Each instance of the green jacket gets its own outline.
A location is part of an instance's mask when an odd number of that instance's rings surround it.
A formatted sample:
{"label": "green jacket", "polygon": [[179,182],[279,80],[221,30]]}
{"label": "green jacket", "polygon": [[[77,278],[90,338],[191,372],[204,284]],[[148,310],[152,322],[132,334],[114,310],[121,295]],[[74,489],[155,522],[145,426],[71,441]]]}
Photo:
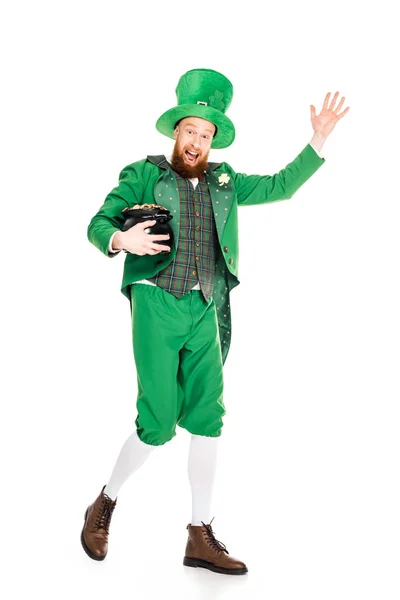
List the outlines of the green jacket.
{"label": "green jacket", "polygon": [[[308,143],[297,157],[284,168],[274,175],[247,175],[243,173],[236,173],[228,163],[210,163],[206,176],[209,186],[221,253],[216,266],[214,289],[214,298],[217,310],[222,358],[225,364],[231,341],[231,319],[229,293],[240,282],[238,278],[239,254],[238,225],[237,207],[268,203],[289,199],[319,168],[325,162]],[[144,255],[126,254],[122,279],[121,292],[130,300],[129,285],[134,282],[154,276],[160,269],[164,269],[174,258],[179,240],[179,219],[180,205],[175,176],[172,169],[163,169],[150,162],[146,158],[126,166],[119,175],[119,184],[107,196],[103,204],[91,220],[88,227],[87,234],[89,241],[109,258],[117,255],[108,252],[108,246],[111,235],[122,227],[124,220],[121,213],[122,209],[135,204],[156,203],[168,208],[173,217],[169,222],[174,234],[174,245],[168,255],[164,255],[164,262],[161,266],[157,264],[160,255]]]}

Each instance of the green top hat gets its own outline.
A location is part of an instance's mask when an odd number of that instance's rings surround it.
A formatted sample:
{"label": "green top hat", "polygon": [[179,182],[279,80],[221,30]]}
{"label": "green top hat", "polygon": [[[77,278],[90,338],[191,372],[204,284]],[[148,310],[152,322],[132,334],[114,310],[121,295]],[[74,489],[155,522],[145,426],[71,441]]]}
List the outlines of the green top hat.
{"label": "green top hat", "polygon": [[211,144],[211,148],[226,148],[235,140],[235,129],[231,120],[224,114],[230,105],[233,97],[233,85],[225,76],[218,72],[210,69],[192,69],[180,77],[176,90],[178,105],[163,113],[156,123],[157,130],[168,137],[174,139],[174,131],[177,121],[186,117],[193,116],[203,118],[211,122],[218,128]]}

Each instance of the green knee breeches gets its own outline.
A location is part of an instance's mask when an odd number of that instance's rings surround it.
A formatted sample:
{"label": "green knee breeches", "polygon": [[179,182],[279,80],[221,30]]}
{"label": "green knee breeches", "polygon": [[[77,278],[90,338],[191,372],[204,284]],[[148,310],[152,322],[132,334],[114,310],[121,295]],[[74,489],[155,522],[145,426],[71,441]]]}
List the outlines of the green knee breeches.
{"label": "green knee breeches", "polygon": [[221,435],[222,418],[225,413],[223,398],[223,367],[215,303],[212,297],[207,304],[200,290],[191,290],[180,299],[158,286],[137,283],[131,285],[132,335],[138,385],[136,428],[139,438],[147,444],[161,445],[170,440],[176,435],[176,424],[194,434],[215,437]]}

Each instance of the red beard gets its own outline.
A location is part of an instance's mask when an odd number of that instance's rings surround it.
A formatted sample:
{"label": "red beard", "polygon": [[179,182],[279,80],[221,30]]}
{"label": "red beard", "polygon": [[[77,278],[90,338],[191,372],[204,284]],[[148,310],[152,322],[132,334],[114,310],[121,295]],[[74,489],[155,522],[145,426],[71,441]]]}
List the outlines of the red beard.
{"label": "red beard", "polygon": [[174,171],[175,171],[180,175],[185,178],[193,178],[204,179],[204,173],[208,168],[208,159],[209,151],[203,158],[199,157],[197,160],[197,163],[193,166],[185,162],[182,155],[185,149],[182,150],[182,153],[179,153],[176,142],[175,143],[170,163]]}

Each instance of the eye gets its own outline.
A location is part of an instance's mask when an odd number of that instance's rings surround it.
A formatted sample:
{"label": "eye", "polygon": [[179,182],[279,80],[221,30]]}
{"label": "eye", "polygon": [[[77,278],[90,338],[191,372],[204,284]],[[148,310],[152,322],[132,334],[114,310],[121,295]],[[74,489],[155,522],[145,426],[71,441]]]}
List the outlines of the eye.
{"label": "eye", "polygon": [[192,133],[192,130],[188,130],[188,133]]}

